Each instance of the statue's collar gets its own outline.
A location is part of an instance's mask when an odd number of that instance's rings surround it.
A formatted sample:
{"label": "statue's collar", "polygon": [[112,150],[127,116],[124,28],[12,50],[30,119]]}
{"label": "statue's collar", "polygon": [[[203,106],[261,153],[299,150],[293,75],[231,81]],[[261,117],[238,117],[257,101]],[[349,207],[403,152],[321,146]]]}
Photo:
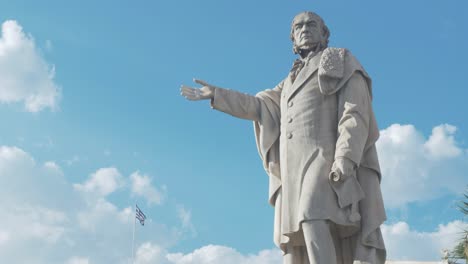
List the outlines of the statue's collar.
{"label": "statue's collar", "polygon": [[318,50],[320,51],[310,51],[308,55],[306,57],[302,57],[298,59],[304,63],[306,64],[304,65],[308,65],[309,61],[314,57],[322,53],[323,50]]}

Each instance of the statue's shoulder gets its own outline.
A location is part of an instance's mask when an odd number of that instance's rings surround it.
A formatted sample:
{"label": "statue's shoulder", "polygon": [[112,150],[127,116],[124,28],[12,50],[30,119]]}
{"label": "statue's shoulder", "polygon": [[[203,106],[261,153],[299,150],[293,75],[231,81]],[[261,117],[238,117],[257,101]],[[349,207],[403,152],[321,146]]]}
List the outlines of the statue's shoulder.
{"label": "statue's shoulder", "polygon": [[319,75],[323,76],[327,76],[335,78],[342,78],[344,73],[344,63],[347,50],[343,48],[327,47],[323,52],[320,59],[319,68]]}
{"label": "statue's shoulder", "polygon": [[319,74],[334,78],[343,78],[348,68],[362,68],[359,62],[347,48],[328,47],[323,51],[320,59],[319,68]]}
{"label": "statue's shoulder", "polygon": [[320,59],[318,72],[320,88],[323,94],[332,94],[339,90],[342,86],[351,76],[354,72],[358,71],[362,73],[365,78],[369,78],[363,67],[355,57],[349,50],[344,48],[328,47],[323,51]]}

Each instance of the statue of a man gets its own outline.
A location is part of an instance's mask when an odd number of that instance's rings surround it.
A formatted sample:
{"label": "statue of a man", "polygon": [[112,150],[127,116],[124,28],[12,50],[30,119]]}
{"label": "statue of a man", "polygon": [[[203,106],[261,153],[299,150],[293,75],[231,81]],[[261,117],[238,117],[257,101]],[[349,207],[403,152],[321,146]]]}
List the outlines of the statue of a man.
{"label": "statue of a man", "polygon": [[287,77],[274,88],[260,92],[255,96],[217,87],[200,80],[194,81],[203,86],[199,89],[182,85],[181,94],[190,100],[210,99],[213,108],[239,118],[253,120],[257,146],[265,169],[270,178],[269,201],[275,208],[274,242],[284,253],[283,262],[294,264],[312,263],[319,264],[350,264],[357,260],[365,263],[380,264],[385,262],[386,252],[379,225],[386,219],[380,188],[381,177],[375,144],[379,133],[371,105],[372,91],[370,77],[354,56],[345,49],[328,47],[329,30],[320,16],[311,12],[302,12],[293,19],[291,31],[294,52],[299,55]]}

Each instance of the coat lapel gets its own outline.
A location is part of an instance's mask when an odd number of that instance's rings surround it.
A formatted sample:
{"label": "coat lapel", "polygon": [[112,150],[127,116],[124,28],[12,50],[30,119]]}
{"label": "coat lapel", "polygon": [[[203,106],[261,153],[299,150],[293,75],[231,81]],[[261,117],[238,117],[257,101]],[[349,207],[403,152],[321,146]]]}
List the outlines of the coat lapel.
{"label": "coat lapel", "polygon": [[290,91],[292,87],[291,74],[289,74],[284,84],[282,94],[283,100],[287,98],[285,97],[289,97]]}
{"label": "coat lapel", "polygon": [[295,94],[297,90],[303,86],[304,84],[312,75],[318,68],[321,56],[321,52],[320,54],[315,55],[309,62],[307,66],[306,66],[300,71],[292,85],[289,90],[287,94],[287,100],[288,100]]}

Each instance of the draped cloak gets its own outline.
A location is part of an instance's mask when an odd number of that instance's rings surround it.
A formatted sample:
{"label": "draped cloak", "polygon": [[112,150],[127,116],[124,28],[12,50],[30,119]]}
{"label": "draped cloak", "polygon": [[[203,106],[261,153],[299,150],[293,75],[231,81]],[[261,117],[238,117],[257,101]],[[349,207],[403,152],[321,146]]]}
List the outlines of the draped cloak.
{"label": "draped cloak", "polygon": [[[328,48],[310,59],[292,83],[290,75],[273,89],[266,90],[252,96],[230,90],[217,88],[212,103],[213,108],[241,118],[253,120],[257,147],[265,169],[269,177],[269,203],[275,208],[274,227],[274,243],[285,252],[286,244],[303,245],[301,223],[308,220],[325,219],[333,221],[339,227],[340,235],[343,239],[354,240],[352,256],[355,260],[372,263],[385,263],[386,254],[380,226],[386,218],[380,188],[381,174],[375,144],[378,138],[379,133],[371,105],[372,92],[371,79],[357,60],[348,50],[337,48]],[[357,166],[335,183],[329,176],[339,162],[348,158]]]}

